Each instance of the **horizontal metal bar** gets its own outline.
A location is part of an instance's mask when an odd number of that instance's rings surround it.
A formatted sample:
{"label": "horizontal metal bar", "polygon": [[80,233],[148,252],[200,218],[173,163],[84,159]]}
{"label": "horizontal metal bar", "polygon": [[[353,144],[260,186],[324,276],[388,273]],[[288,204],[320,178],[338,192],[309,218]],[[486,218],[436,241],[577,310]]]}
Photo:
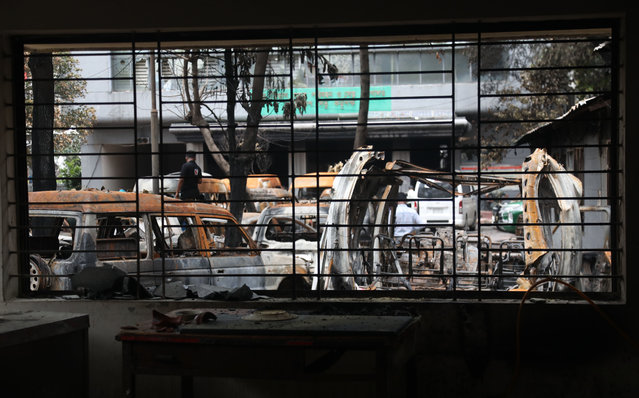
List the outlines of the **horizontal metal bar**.
{"label": "horizontal metal bar", "polygon": [[52,82],[83,81],[133,81],[133,77],[128,76],[126,77],[64,77],[42,78],[27,78],[23,80],[26,82]]}
{"label": "horizontal metal bar", "polygon": [[598,44],[605,40],[609,40],[609,37],[602,37],[600,38],[583,38],[561,39],[554,38],[552,39],[543,39],[521,40],[515,39],[513,40],[481,41],[480,45],[485,46],[492,46],[515,45],[525,45],[548,44],[559,44],[582,43],[594,43]]}
{"label": "horizontal metal bar", "polygon": [[[328,273],[324,274],[299,274],[297,275],[316,278],[351,277],[404,277],[414,279],[440,279],[443,277],[447,279],[467,279],[480,277],[483,279],[489,279],[495,277],[508,277],[508,274],[491,274],[485,273],[479,274],[470,272],[456,275],[452,274],[419,274],[378,272],[380,273],[373,273],[362,274],[352,273],[345,273],[337,275]],[[158,274],[160,273],[128,272],[127,276],[137,276],[141,278],[157,278],[204,277],[226,278],[235,277],[246,277],[248,274],[236,273],[209,273],[209,272],[181,274],[177,273],[171,274],[172,273]],[[551,276],[558,279],[623,279],[623,275],[571,275],[549,274],[541,274],[531,275],[517,274],[517,276],[527,279],[541,279]],[[289,273],[254,273],[247,276],[260,277],[285,277],[292,275]],[[53,274],[49,275],[43,275],[44,278],[66,278],[71,277],[75,274]],[[13,273],[9,277],[27,278],[33,276],[29,274]]]}
{"label": "horizontal metal bar", "polygon": [[[440,99],[453,99],[453,95],[424,95],[418,96],[414,95],[412,96],[376,97],[370,97],[366,98],[356,97],[324,98],[318,98],[315,100],[319,103],[337,101],[358,101],[362,100],[374,102],[377,101],[400,100],[417,100]],[[226,104],[227,100],[212,100],[190,101],[166,101],[162,100],[160,104],[175,104],[179,105],[188,104]],[[246,100],[245,103],[258,103],[267,101],[272,102],[286,103],[291,101],[291,97],[286,99],[273,99],[251,100]]]}
{"label": "horizontal metal bar", "polygon": [[36,104],[32,102],[28,103],[25,103],[25,107],[44,106],[84,106],[89,105],[93,106],[122,105],[137,105],[137,102],[125,101],[114,101],[112,102],[55,102],[51,103],[43,102]]}
{"label": "horizontal metal bar", "polygon": [[480,73],[487,72],[485,73],[496,72],[505,72],[528,71],[568,71],[579,70],[602,69],[611,69],[612,65],[608,64],[600,65],[567,65],[527,67],[514,67],[492,68],[479,68]]}
{"label": "horizontal metal bar", "polygon": [[610,91],[600,91],[595,90],[591,91],[578,91],[556,92],[549,92],[527,93],[512,93],[490,94],[482,94],[484,93],[478,95],[479,98],[506,98],[531,97],[535,97],[546,96],[550,97],[555,96],[566,96],[583,95],[596,96],[594,95],[610,94]]}

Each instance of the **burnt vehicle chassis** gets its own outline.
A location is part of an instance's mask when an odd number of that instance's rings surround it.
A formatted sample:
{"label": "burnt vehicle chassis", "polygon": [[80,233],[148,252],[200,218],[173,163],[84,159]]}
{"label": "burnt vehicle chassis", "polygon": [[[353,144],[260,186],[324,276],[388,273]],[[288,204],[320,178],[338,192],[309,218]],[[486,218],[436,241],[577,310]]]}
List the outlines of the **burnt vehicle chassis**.
{"label": "burnt vehicle chassis", "polygon": [[[357,290],[397,289],[406,290],[478,290],[525,290],[542,276],[557,276],[585,291],[605,291],[610,288],[605,277],[610,274],[610,252],[605,250],[580,250],[583,237],[581,212],[602,210],[580,207],[581,181],[569,173],[542,149],[538,149],[524,162],[522,178],[508,178],[500,176],[453,175],[423,168],[400,161],[384,162],[383,154],[375,152],[368,147],[355,152],[340,172],[333,187],[333,198],[322,237],[320,264],[314,289]],[[447,182],[453,186],[460,183],[476,186],[469,194],[484,194],[507,185],[518,185],[522,187],[524,203],[523,236],[495,242],[487,235],[471,234],[444,226],[432,232],[419,231],[397,239],[393,237],[395,208],[402,176]],[[562,290],[563,285],[549,283],[539,288],[543,290]],[[593,278],[570,277],[585,275]]]}

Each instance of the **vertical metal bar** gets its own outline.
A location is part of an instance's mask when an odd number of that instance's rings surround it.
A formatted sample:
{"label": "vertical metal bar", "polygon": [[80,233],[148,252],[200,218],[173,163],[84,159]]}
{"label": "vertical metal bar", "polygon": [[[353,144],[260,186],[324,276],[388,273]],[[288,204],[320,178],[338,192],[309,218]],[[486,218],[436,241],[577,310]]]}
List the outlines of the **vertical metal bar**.
{"label": "vertical metal bar", "polygon": [[[456,164],[456,143],[455,114],[456,108],[455,104],[456,100],[455,79],[455,44],[456,38],[454,29],[452,34],[451,57],[451,105],[452,119],[451,124],[452,128],[450,149],[452,153],[449,155],[450,159],[450,170],[452,179],[451,184],[452,197],[451,198],[452,202],[451,206],[452,212],[452,240],[453,292],[453,298],[456,299],[457,277],[457,250],[456,227],[456,215],[458,210],[455,205],[456,199],[456,185],[455,181],[456,177],[456,172],[455,168]],[[444,251],[442,251],[442,256],[444,256]]]}
{"label": "vertical metal bar", "polygon": [[159,193],[158,186],[159,180],[155,177],[160,177],[159,166],[159,162],[156,153],[158,150],[158,115],[156,101],[156,85],[155,81],[156,73],[155,63],[156,59],[155,54],[155,49],[151,48],[149,56],[149,72],[151,100],[150,123],[151,161],[152,177],[152,191],[155,195]]}
{"label": "vertical metal bar", "polygon": [[[481,30],[480,28],[477,37],[477,167],[477,179],[478,183],[477,188],[480,193],[481,191],[481,160],[482,156],[481,151],[482,144],[481,133],[482,118],[481,113],[481,51],[482,43]],[[481,209],[480,205],[481,201],[481,194],[478,192],[477,209],[477,215],[478,219],[477,226],[477,233],[478,237],[477,242],[478,253],[477,264],[478,290],[481,293],[481,259],[482,255],[481,234]],[[490,252],[490,247],[488,249]]]}
{"label": "vertical metal bar", "polygon": [[[158,163],[159,165],[158,175],[159,179],[160,211],[161,218],[160,229],[161,236],[158,236],[157,239],[163,239],[164,227],[165,219],[164,214],[165,204],[164,185],[165,181],[163,175],[163,139],[163,87],[161,79],[162,74],[161,67],[162,56],[161,47],[161,37],[158,37],[156,47],[157,47],[158,59],[160,67],[159,69],[158,100],[158,113],[159,119],[158,126],[159,132],[158,153],[153,153],[153,149],[151,152],[152,157],[156,155],[159,159]],[[160,256],[161,266],[162,295],[165,296],[166,290],[165,270],[166,264],[166,253],[164,253]],[[152,225],[154,221],[149,216],[147,220],[151,223],[149,232],[152,238],[153,230]],[[152,269],[155,269],[152,263],[156,260],[152,257],[150,260]],[[178,197],[179,192],[175,192],[175,197]]]}
{"label": "vertical metal bar", "polygon": [[[294,86],[293,55],[293,33],[290,31],[289,36],[289,84],[290,84],[289,97],[291,113],[290,118],[291,150],[292,155],[294,152],[294,138],[295,134],[294,123],[295,116],[294,99]],[[296,231],[295,202],[293,199],[291,209],[292,254],[291,258],[292,264],[292,269],[293,283],[291,291],[292,299],[297,299],[296,264]],[[292,173],[294,176],[294,160],[291,166]]]}
{"label": "vertical metal bar", "polygon": [[[316,188],[315,192],[317,196],[316,200],[317,212],[319,218],[319,207],[321,194],[320,191],[320,186],[319,151],[319,128],[316,129],[315,146],[315,172]],[[319,85],[320,71],[319,62],[318,39],[318,35],[315,35],[314,59],[315,71],[315,79],[314,81],[316,89],[315,88],[316,96],[316,105],[319,101],[320,96],[319,93]],[[316,106],[316,126],[320,125],[319,124],[319,106]]]}
{"label": "vertical metal bar", "polygon": [[[139,170],[138,142],[137,105],[137,80],[135,47],[136,43],[135,38],[135,32],[132,36],[131,45],[132,67],[132,82],[133,86],[132,90],[133,96],[132,103],[133,101],[133,114],[134,118],[133,122],[134,138],[134,174],[136,178],[136,210],[135,214],[136,220],[136,225],[138,224],[140,211],[139,202],[139,184],[137,184],[138,179],[137,178]],[[137,241],[138,249],[136,255],[136,276],[139,285],[140,282],[140,261],[139,238]],[[140,292],[137,288],[136,293],[137,298],[140,298]],[[139,233],[139,224],[138,227],[138,237]]]}
{"label": "vertical metal bar", "polygon": [[[314,38],[314,45],[313,52],[315,59],[315,77],[314,81],[315,101],[315,138],[316,169],[319,169],[319,151],[318,147],[319,139],[319,103],[320,99],[319,92],[319,70],[317,62],[318,62],[318,35],[316,31]],[[322,290],[320,287],[324,279],[324,275],[325,270],[320,268],[322,263],[323,262],[319,261],[322,256],[326,256],[326,252],[320,254],[321,244],[321,235],[317,241],[318,253],[316,257],[317,262],[318,262],[316,267],[318,276],[317,291],[317,298],[318,300],[322,298]],[[321,227],[319,203],[319,198],[318,196],[317,207],[317,229],[319,233]],[[305,143],[305,153],[308,153],[308,150]],[[317,178],[317,185],[319,188],[319,178]]]}

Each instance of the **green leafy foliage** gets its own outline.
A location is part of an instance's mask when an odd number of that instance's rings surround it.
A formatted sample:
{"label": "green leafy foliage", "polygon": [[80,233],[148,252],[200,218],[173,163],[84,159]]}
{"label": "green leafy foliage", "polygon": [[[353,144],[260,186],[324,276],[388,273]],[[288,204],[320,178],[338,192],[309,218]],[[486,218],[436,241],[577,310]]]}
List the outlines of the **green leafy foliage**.
{"label": "green leafy foliage", "polygon": [[81,176],[81,162],[79,156],[67,156],[64,161],[64,166],[60,168],[59,172],[59,176],[63,185],[68,189],[81,189],[82,185],[80,178]]}
{"label": "green leafy foliage", "polygon": [[[86,142],[86,138],[90,133],[96,120],[95,109],[89,106],[74,103],[85,96],[87,82],[82,77],[77,58],[63,53],[53,54],[53,67],[55,104],[54,111],[54,152],[59,153],[78,153],[82,144]],[[33,107],[28,105],[33,104],[33,85],[31,80],[31,74],[28,64],[29,54],[25,54],[24,62],[26,115],[27,139],[28,147],[31,140],[30,128],[33,124]]]}
{"label": "green leafy foliage", "polygon": [[[481,89],[483,94],[498,94],[498,100],[489,117],[495,123],[487,123],[482,130],[482,146],[491,146],[513,145],[522,135],[543,123],[551,121],[563,115],[579,101],[610,90],[610,70],[604,57],[594,50],[601,41],[584,38],[573,38],[553,41],[540,41],[520,42],[482,48],[481,68],[503,68],[511,71],[481,75]],[[504,149],[486,149],[482,152],[482,163],[486,165],[497,163],[503,158]],[[503,78],[504,73],[509,74],[508,79]]]}

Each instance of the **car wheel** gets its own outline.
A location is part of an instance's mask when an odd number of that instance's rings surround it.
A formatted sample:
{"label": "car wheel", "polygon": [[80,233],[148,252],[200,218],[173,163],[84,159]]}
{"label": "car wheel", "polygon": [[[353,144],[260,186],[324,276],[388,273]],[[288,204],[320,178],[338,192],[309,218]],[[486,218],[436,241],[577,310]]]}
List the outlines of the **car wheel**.
{"label": "car wheel", "polygon": [[30,291],[34,292],[39,290],[43,290],[49,288],[51,284],[51,280],[50,276],[52,273],[47,263],[43,261],[41,257],[33,254],[30,258],[29,269],[29,287]]}
{"label": "car wheel", "polygon": [[30,291],[36,291],[40,290],[41,282],[42,280],[42,276],[39,268],[33,261],[31,262],[30,263],[29,272],[30,276],[29,281]]}

